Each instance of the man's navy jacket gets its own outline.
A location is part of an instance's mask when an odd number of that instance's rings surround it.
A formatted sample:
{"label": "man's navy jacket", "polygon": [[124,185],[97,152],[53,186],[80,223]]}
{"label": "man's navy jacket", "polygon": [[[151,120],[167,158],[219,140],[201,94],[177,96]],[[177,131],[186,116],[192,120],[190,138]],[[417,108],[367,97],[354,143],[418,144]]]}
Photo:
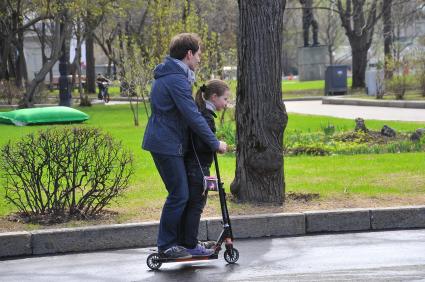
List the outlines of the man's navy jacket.
{"label": "man's navy jacket", "polygon": [[193,98],[191,85],[188,80],[185,71],[176,63],[171,58],[167,57],[163,63],[158,65],[154,71],[154,80],[150,94],[151,108],[151,114],[146,129],[142,145],[143,149],[154,153],[177,156],[183,156],[187,149],[188,141],[188,128],[190,127],[204,142],[210,146],[213,151],[217,151],[219,147],[219,142],[198,110]]}

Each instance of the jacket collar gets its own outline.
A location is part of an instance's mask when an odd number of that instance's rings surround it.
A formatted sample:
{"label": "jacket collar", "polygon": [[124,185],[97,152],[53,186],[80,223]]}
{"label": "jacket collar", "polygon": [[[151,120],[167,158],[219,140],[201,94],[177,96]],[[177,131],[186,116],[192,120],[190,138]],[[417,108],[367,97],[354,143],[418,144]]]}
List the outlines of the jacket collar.
{"label": "jacket collar", "polygon": [[185,73],[190,84],[193,85],[196,79],[195,74],[183,61],[173,58],[169,56],[167,56],[167,60],[168,59],[172,61],[178,65]]}

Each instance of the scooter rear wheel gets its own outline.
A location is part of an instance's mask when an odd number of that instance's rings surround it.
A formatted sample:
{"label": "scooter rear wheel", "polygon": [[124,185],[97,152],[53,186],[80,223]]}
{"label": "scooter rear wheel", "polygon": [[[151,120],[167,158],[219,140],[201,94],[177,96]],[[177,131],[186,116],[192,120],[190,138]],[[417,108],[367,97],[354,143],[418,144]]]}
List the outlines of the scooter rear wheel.
{"label": "scooter rear wheel", "polygon": [[225,250],[224,254],[224,258],[229,264],[233,264],[237,262],[239,258],[239,251],[237,249],[233,248],[231,249],[229,249]]}
{"label": "scooter rear wheel", "polygon": [[160,258],[158,253],[154,253],[149,255],[146,262],[148,267],[153,270],[157,270],[161,267],[162,263],[160,261],[159,263],[159,258]]}

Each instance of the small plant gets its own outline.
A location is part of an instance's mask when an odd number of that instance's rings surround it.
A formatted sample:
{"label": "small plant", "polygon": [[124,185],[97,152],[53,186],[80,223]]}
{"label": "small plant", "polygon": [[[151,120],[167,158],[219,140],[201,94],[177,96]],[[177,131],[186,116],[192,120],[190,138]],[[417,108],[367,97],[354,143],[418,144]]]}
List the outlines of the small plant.
{"label": "small plant", "polygon": [[223,123],[219,128],[218,126],[217,132],[216,134],[218,139],[223,140],[229,145],[233,145],[233,147],[236,143],[236,137],[235,130],[232,125],[232,123],[226,122],[228,123]]}
{"label": "small plant", "polygon": [[401,60],[395,60],[397,59],[388,60],[388,67],[394,70],[393,75],[391,79],[387,79],[385,87],[390,92],[392,92],[397,100],[403,100],[405,96],[407,90],[412,82],[411,76],[409,76],[411,60],[406,56]]}
{"label": "small plant", "polygon": [[394,93],[396,99],[399,100],[403,100],[406,92],[407,86],[407,81],[406,76],[402,75],[394,75],[392,79],[386,82],[389,90]]}
{"label": "small plant", "polygon": [[325,126],[321,125],[321,128],[325,135],[326,136],[332,136],[335,132],[335,126],[333,124],[329,124]]}
{"label": "small plant", "polygon": [[319,156],[323,156],[330,155],[330,153],[327,149],[320,146],[316,146],[313,144],[314,145],[300,146],[294,147],[289,149],[287,148],[284,149],[285,154],[293,155],[297,156],[298,155],[302,155]]}
{"label": "small plant", "polygon": [[[383,98],[385,94],[385,86],[384,88],[385,82],[384,84],[385,78],[385,72],[389,73],[388,72],[389,70],[387,67],[385,71],[384,69],[385,67],[383,62],[381,61],[380,60],[377,64],[376,83],[376,99],[383,99]],[[387,62],[390,59],[386,59]]]}
{"label": "small plant", "polygon": [[416,74],[415,77],[419,84],[420,89],[421,93],[422,96],[425,97],[425,46],[421,49],[417,50],[414,61],[415,66],[416,70]]}
{"label": "small plant", "polygon": [[75,216],[79,218],[84,218],[99,214],[110,202],[122,194],[128,187],[129,179],[133,172],[133,160],[132,155],[121,147],[121,143],[114,141],[110,135],[106,134],[95,128],[72,127],[61,129],[50,129],[39,131],[35,134],[29,134],[16,143],[9,142],[1,150],[1,166],[6,194],[6,199],[15,206],[22,215],[28,217],[37,217],[43,215],[61,217]]}

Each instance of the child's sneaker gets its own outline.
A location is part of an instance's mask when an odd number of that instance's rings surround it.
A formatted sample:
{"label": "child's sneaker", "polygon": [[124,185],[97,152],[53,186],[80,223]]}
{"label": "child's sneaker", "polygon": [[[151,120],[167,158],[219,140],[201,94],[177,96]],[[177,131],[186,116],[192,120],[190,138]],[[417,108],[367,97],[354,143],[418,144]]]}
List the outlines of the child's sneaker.
{"label": "child's sneaker", "polygon": [[209,256],[213,254],[214,252],[215,251],[211,249],[207,249],[203,246],[199,244],[197,244],[197,245],[195,248],[191,249],[186,249],[188,253],[194,257],[199,256]]}
{"label": "child's sneaker", "polygon": [[161,253],[163,257],[175,259],[180,258],[191,258],[192,256],[186,249],[186,248],[179,246],[174,246],[170,248],[169,248]]}
{"label": "child's sneaker", "polygon": [[198,241],[198,245],[199,244],[206,248],[207,249],[211,249],[215,246],[217,242],[215,241]]}

